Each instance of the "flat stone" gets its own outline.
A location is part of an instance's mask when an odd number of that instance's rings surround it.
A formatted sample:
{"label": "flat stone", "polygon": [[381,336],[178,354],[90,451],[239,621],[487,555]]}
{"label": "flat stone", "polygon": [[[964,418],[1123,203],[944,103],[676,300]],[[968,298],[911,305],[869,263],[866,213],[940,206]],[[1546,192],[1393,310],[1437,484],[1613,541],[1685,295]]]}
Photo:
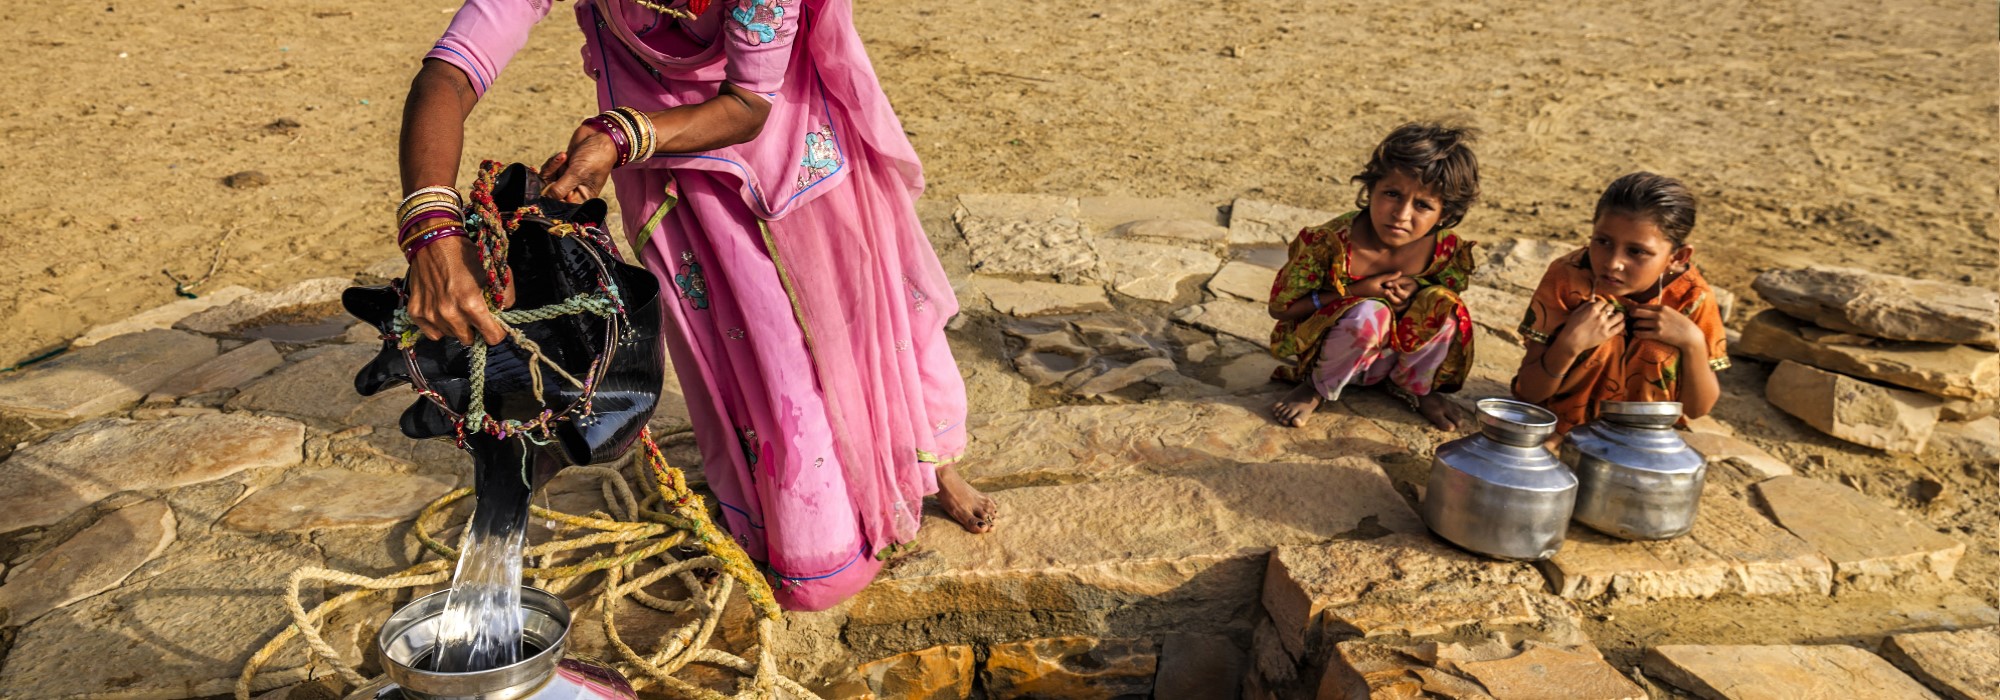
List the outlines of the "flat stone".
{"label": "flat stone", "polygon": [[275,486],[255,491],[225,515],[220,524],[232,529],[251,532],[275,532],[347,527],[388,525],[413,518],[421,509],[456,486],[454,481],[432,476],[366,473],[335,469],[324,469],[294,473]]}
{"label": "flat stone", "polygon": [[[262,644],[291,623],[282,601],[288,576],[300,567],[324,565],[312,546],[298,542],[281,547],[234,539],[195,551],[183,540],[143,571],[149,576],[46,614],[21,630],[0,673],[0,698],[120,698],[143,700],[229,695],[245,662]],[[358,605],[325,624],[328,640],[352,663],[360,662],[360,632],[369,617],[379,621],[387,606]],[[270,661],[268,671],[284,671],[304,664],[303,646],[296,644]],[[308,585],[303,592],[308,605],[319,600],[320,586]]]}
{"label": "flat stone", "polygon": [[[1343,409],[1328,406],[1301,428],[1279,427],[1266,413],[1269,397],[1232,397],[1218,400],[1152,402],[1134,405],[1076,405],[1029,411],[975,415],[969,420],[972,439],[979,444],[1008,445],[1009,449],[965,466],[961,474],[981,489],[1002,489],[1148,476],[1232,471],[1250,465],[1324,462],[1330,454],[1341,460],[1364,460],[1405,450],[1396,438],[1372,422]],[[1373,468],[1356,466],[1364,474]]]}
{"label": "flat stone", "polygon": [[1916,585],[1950,581],[1965,545],[1848,487],[1796,476],[1784,476],[1760,483],[1753,487],[1779,524],[1823,553],[1833,564],[1836,583],[1844,590],[1891,590]]}
{"label": "flat stone", "polygon": [[1269,299],[1278,271],[1274,269],[1241,260],[1234,260],[1225,264],[1206,284],[1208,290],[1220,296],[1237,298],[1253,302],[1264,303]]}
{"label": "flat stone", "polygon": [[1543,580],[1530,564],[1490,561],[1444,545],[1423,534],[1393,534],[1377,538],[1279,547],[1270,558],[1261,599],[1287,652],[1295,658],[1307,658],[1323,636],[1435,635],[1475,624],[1494,626],[1533,623],[1539,617],[1524,595],[1528,588],[1540,589]]}
{"label": "flat stone", "polygon": [[1967,346],[1860,339],[1847,336],[1825,336],[1825,332],[1802,324],[1780,312],[1767,310],[1749,320],[1732,352],[1773,361],[1788,360],[1845,374],[1884,382],[1946,398],[1981,400],[2000,396],[2000,353]]}
{"label": "flat stone", "polygon": [[1255,344],[1268,345],[1275,323],[1270,317],[1266,309],[1266,304],[1246,301],[1226,300],[1218,300],[1182,309],[1173,314],[1174,320],[1206,330],[1238,337]]}
{"label": "flat stone", "polygon": [[1234,700],[1245,669],[1245,653],[1225,637],[1214,635],[1174,634],[1166,637],[1160,652],[1158,673],[1154,680],[1153,697],[1222,700]]}
{"label": "flat stone", "polygon": [[1974,421],[1953,423],[1939,423],[1933,433],[1929,446],[1931,450],[1964,459],[1973,464],[1989,466],[2000,462],[2000,417],[1986,417]]}
{"label": "flat stone", "polygon": [[1159,660],[1159,646],[1151,641],[1132,639],[1101,639],[1071,636],[992,645],[982,674],[988,697],[994,700],[1010,700],[1018,698],[1061,698],[1081,700],[1111,700],[1115,698],[1151,696]]}
{"label": "flat stone", "polygon": [[[1532,295],[1554,260],[1578,249],[1574,243],[1537,239],[1518,238],[1499,241],[1483,247],[1486,256],[1471,277],[1472,284],[1524,296]],[[1517,314],[1515,324],[1520,322]]]}
{"label": "flat stone", "polygon": [[1719,433],[1689,432],[1679,434],[1689,447],[1704,456],[1712,470],[1725,465],[1752,481],[1792,475],[1795,471],[1789,464],[1752,444],[1731,436]]}
{"label": "flat stone", "polygon": [[1180,284],[1187,279],[1211,276],[1222,262],[1214,253],[1175,246],[1118,239],[1107,239],[1099,242],[1098,248],[1112,274],[1112,290],[1127,296],[1154,301],[1171,302],[1178,299]]}
{"label": "flat stone", "polygon": [[[1413,533],[1422,525],[1377,466],[1359,458],[1336,461],[1243,465],[1229,470],[990,490],[1009,526],[974,536],[935,516],[928,517],[923,545],[855,597],[847,635],[862,638],[870,625],[892,629],[913,645],[939,641],[1107,631],[1114,616],[1121,629],[1223,634],[1241,625],[1254,605],[1266,555],[1273,547],[1322,541],[1366,527]],[[979,480],[979,468],[998,459],[968,465],[968,477]]]}
{"label": "flat stone", "polygon": [[1149,219],[1171,219],[1220,224],[1223,218],[1215,205],[1194,200],[1163,198],[1145,198],[1121,196],[1102,196],[1098,197],[1083,197],[1078,200],[1081,219],[1095,232],[1111,231],[1121,225]]}
{"label": "flat stone", "polygon": [[72,349],[91,346],[111,337],[150,330],[171,328],[174,324],[189,316],[236,300],[253,293],[249,288],[232,285],[217,289],[194,299],[181,299],[137,314],[117,322],[95,326],[69,344]]}
{"label": "flat stone", "polygon": [[1098,249],[1079,220],[1077,199],[1038,195],[972,194],[959,196],[954,218],[970,254],[972,271],[992,275],[1025,275],[1048,276],[1065,283],[1105,280]]}
{"label": "flat stone", "polygon": [[1018,317],[1029,317],[1059,314],[1091,313],[1112,310],[1108,295],[1102,287],[1091,285],[1071,285],[1032,281],[1024,282],[973,274],[967,288],[976,298],[983,298],[996,312]]}
{"label": "flat stone", "polygon": [[860,665],[858,670],[869,690],[882,698],[908,698],[912,700],[958,700],[970,697],[974,679],[974,652],[970,645],[946,645],[905,653]]}
{"label": "flat stone", "polygon": [[10,485],[0,493],[0,532],[53,523],[116,492],[168,489],[220,479],[247,469],[290,466],[301,462],[304,425],[285,419],[223,412],[148,421],[110,418],[83,423],[20,450],[0,467],[0,482]]}
{"label": "flat stone", "polygon": [[1706,598],[1726,594],[1752,596],[1814,593],[1824,595],[1831,593],[1833,570],[1831,563],[1807,542],[1767,520],[1717,482],[1709,482],[1700,501],[1698,517],[1690,534],[1666,541],[1624,541],[1595,533],[1582,526],[1571,526],[1566,543],[1556,556],[1539,564],[1556,594],[1575,600],[1603,600],[1623,604],[1682,598]]}
{"label": "flat stone", "polygon": [[1127,223],[1112,230],[1112,237],[1123,238],[1156,239],[1179,244],[1206,247],[1225,243],[1229,233],[1227,228],[1217,225],[1211,221],[1154,218]]}
{"label": "flat stone", "polygon": [[1839,698],[1857,700],[1919,700],[1939,697],[1882,659],[1858,648],[1838,645],[1811,646],[1799,645],[1754,646],[1750,645],[1666,645],[1649,650],[1642,663],[1647,675],[1709,700],[1789,700],[1797,698]]}
{"label": "flat stone", "polygon": [[[1363,641],[1346,641],[1336,645],[1318,689],[1317,697],[1323,700],[1344,700],[1445,698],[1449,700],[1492,700],[1493,696],[1475,681],[1433,666],[1437,659],[1421,650]],[[1558,693],[1548,698],[1566,698],[1571,696]]]}
{"label": "flat stone", "polygon": [[92,418],[135,402],[166,381],[216,356],[218,344],[209,338],[173,330],[149,330],[112,337],[90,347],[69,352],[0,379],[0,412],[31,418],[42,417],[70,419]]}
{"label": "flat stone", "polygon": [[1229,360],[1218,369],[1218,375],[1222,388],[1230,392],[1240,392],[1266,388],[1273,383],[1273,372],[1285,363],[1265,353],[1245,353]]}
{"label": "flat stone", "polygon": [[1882,656],[1908,674],[1941,694],[1954,700],[1990,700],[2000,697],[2000,632],[1992,628],[1969,630],[1929,632],[1892,635],[1882,643]]}
{"label": "flat stone", "polygon": [[[349,428],[349,418],[365,401],[354,389],[354,376],[379,353],[380,348],[366,345],[343,344],[305,351],[294,356],[295,362],[249,385],[226,403],[229,410],[266,412],[314,420]],[[406,388],[392,388],[367,398],[395,402],[406,408],[417,397]]]}
{"label": "flat stone", "polygon": [[182,397],[238,387],[265,374],[282,365],[285,360],[270,340],[257,340],[218,356],[184,373],[172,377],[148,394],[147,402],[173,401]]}
{"label": "flat stone", "polygon": [[352,279],[331,277],[304,280],[282,290],[249,294],[223,305],[189,316],[178,323],[175,327],[210,334],[228,334],[271,320],[295,314],[308,317],[321,317],[340,313],[337,304],[343,291],[353,285]]}
{"label": "flat stone", "polygon": [[1337,213],[1302,208],[1247,198],[1237,198],[1230,207],[1228,241],[1231,245],[1288,244],[1302,228],[1325,223],[1335,218]]}
{"label": "flat stone", "polygon": [[1127,364],[1112,364],[1099,373],[1071,389],[1071,393],[1079,396],[1093,397],[1114,392],[1146,380],[1156,375],[1174,372],[1177,366],[1171,358],[1152,357]]}
{"label": "flat stone", "polygon": [[1517,345],[1524,344],[1518,330],[1526,312],[1529,301],[1528,296],[1481,285],[1474,285],[1467,288],[1460,296],[1475,323],[1490,330],[1495,334]]}
{"label": "flat stone", "polygon": [[1770,403],[1824,433],[1852,443],[1903,454],[1922,454],[1935,428],[1941,402],[1929,395],[1885,387],[1791,361],[1783,361],[1768,377],[1764,395]]}
{"label": "flat stone", "polygon": [[1889,339],[1960,344],[2000,345],[2000,291],[1960,284],[1915,279],[1849,268],[1814,266],[1803,269],[1771,270],[1758,275],[1752,286],[1772,307],[1825,328]]}
{"label": "flat stone", "polygon": [[1647,700],[1648,694],[1597,654],[1564,650],[1531,643],[1521,654],[1506,659],[1458,664],[1459,668],[1477,680],[1497,700],[1526,700],[1544,698],[1562,698],[1574,700]]}
{"label": "flat stone", "polygon": [[1970,400],[1956,400],[1948,401],[1941,407],[1940,420],[1947,422],[1970,422],[2000,414],[2000,398],[1974,401]]}
{"label": "flat stone", "polygon": [[176,538],[176,522],[172,511],[163,500],[152,500],[107,513],[95,523],[15,571],[5,586],[0,586],[0,609],[5,611],[7,626],[23,626],[53,610],[113,588],[139,567],[159,556]]}

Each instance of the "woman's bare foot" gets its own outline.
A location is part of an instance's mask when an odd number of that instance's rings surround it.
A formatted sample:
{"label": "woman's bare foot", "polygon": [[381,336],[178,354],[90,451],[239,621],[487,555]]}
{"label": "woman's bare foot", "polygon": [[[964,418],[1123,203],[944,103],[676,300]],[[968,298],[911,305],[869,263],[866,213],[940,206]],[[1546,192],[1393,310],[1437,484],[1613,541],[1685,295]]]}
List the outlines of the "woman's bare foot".
{"label": "woman's bare foot", "polygon": [[997,503],[964,480],[953,465],[946,465],[938,468],[939,491],[937,495],[941,508],[968,532],[982,534],[991,530],[998,512]]}
{"label": "woman's bare foot", "polygon": [[1317,410],[1322,400],[1310,383],[1301,383],[1272,406],[1272,414],[1279,424],[1292,427],[1302,426],[1305,419]]}
{"label": "woman's bare foot", "polygon": [[1429,393],[1418,398],[1418,412],[1440,430],[1455,431],[1459,430],[1461,416],[1449,400],[1437,393]]}

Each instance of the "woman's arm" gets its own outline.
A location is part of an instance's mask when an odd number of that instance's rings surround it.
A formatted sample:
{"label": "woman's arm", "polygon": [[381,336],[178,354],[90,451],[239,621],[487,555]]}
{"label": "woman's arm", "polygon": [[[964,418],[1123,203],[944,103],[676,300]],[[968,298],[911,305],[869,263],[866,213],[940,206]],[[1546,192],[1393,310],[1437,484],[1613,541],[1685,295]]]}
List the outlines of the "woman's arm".
{"label": "woman's arm", "polygon": [[[428,186],[455,184],[462,151],[464,121],[479,99],[466,74],[457,67],[436,59],[427,59],[412,82],[405,108],[398,156],[404,193]],[[478,267],[477,250],[466,237],[444,238],[419,250],[412,259],[406,282],[410,317],[425,337],[435,340],[451,336],[468,345],[479,340],[495,345],[507,337],[503,328],[487,309],[482,280],[472,272]]]}
{"label": "woman's arm", "polygon": [[[655,129],[656,153],[688,153],[712,150],[748,142],[758,136],[769,114],[770,105],[764,98],[725,82],[716,97],[703,102],[649,113]],[[567,151],[551,158],[541,172],[547,183],[542,195],[573,202],[579,202],[598,195],[616,162],[617,154],[611,139],[596,128],[579,126],[573,134]]]}

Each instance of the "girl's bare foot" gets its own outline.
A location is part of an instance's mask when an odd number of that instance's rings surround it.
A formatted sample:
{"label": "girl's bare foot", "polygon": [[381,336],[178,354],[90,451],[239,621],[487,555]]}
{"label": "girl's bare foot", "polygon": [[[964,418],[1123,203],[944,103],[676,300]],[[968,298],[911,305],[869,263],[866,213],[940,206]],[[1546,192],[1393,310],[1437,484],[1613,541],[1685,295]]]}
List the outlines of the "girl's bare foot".
{"label": "girl's bare foot", "polygon": [[1458,431],[1460,424],[1460,417],[1457,410],[1448,399],[1438,393],[1429,393],[1418,398],[1418,412],[1432,423],[1438,429],[1448,431]]}
{"label": "girl's bare foot", "polygon": [[1273,416],[1280,425],[1295,427],[1302,426],[1305,419],[1319,408],[1322,400],[1310,383],[1301,383],[1272,406]]}
{"label": "girl's bare foot", "polygon": [[998,512],[997,503],[964,480],[953,465],[945,465],[938,468],[939,491],[937,495],[941,508],[968,532],[982,534],[991,530]]}

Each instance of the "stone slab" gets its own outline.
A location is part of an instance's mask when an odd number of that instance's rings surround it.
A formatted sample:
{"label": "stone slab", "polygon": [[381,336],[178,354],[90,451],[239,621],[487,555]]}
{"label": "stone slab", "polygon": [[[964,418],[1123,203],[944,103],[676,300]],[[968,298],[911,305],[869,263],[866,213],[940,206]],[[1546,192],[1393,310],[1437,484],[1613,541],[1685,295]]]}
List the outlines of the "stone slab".
{"label": "stone slab", "polygon": [[1185,246],[1206,248],[1226,243],[1229,230],[1210,221],[1186,219],[1150,218],[1120,225],[1111,231],[1112,237],[1123,238],[1152,239]]}
{"label": "stone slab", "polygon": [[1672,540],[1629,542],[1602,535],[1574,524],[1559,554],[1539,564],[1557,595],[1576,600],[1602,600],[1622,604],[1681,598],[1706,598],[1726,594],[1752,596],[1764,595],[1831,594],[1833,565],[1808,543],[1766,519],[1715,481],[1705,487],[1695,525],[1689,534]]}
{"label": "stone slab", "polygon": [[1540,619],[1525,591],[1541,589],[1542,579],[1529,564],[1491,561],[1454,549],[1422,534],[1392,534],[1383,537],[1281,547],[1273,552],[1265,576],[1261,600],[1286,651],[1295,658],[1308,658],[1324,636],[1435,635],[1476,624],[1492,626],[1530,624]]}
{"label": "stone slab", "polygon": [[1159,661],[1159,644],[1139,639],[1105,639],[1071,636],[991,645],[982,675],[988,699],[999,700],[1042,698],[1061,698],[1079,700],[1105,700],[1151,696]]}
{"label": "stone slab", "polygon": [[351,278],[328,277],[304,280],[282,290],[249,294],[225,304],[190,316],[177,323],[175,327],[210,334],[227,334],[292,314],[312,316],[329,316],[341,314],[337,306],[340,296],[353,282]]}
{"label": "stone slab", "polygon": [[1174,320],[1212,332],[1227,334],[1255,344],[1268,346],[1275,323],[1268,314],[1266,304],[1254,302],[1222,299],[1174,311]]}
{"label": "stone slab", "polygon": [[1904,454],[1922,454],[1937,424],[1940,401],[1929,395],[1886,387],[1788,360],[1780,363],[1766,381],[1765,396],[1770,403],[1821,432],[1851,443]]}
{"label": "stone slab", "polygon": [[1278,271],[1274,269],[1241,260],[1234,260],[1227,263],[1208,280],[1206,287],[1209,291],[1226,298],[1231,297],[1261,304],[1269,299]]}
{"label": "stone slab", "polygon": [[1004,526],[982,535],[971,535],[934,516],[928,517],[922,549],[907,556],[857,596],[850,610],[850,635],[856,626],[881,625],[906,630],[921,620],[924,633],[940,639],[965,639],[952,635],[1047,634],[1041,625],[1073,620],[1088,627],[1093,616],[1157,614],[1152,622],[1181,632],[1222,633],[1244,620],[1244,610],[1256,597],[1266,554],[1274,547],[1323,541],[1364,528],[1411,532],[1422,526],[1383,473],[1370,462],[1348,457],[1340,461],[1240,465],[1237,469],[988,491],[999,507]]}
{"label": "stone slab", "polygon": [[266,412],[307,419],[343,429],[352,425],[349,419],[364,403],[364,398],[391,402],[383,410],[397,415],[417,397],[407,388],[391,388],[371,397],[362,397],[354,387],[354,376],[379,353],[380,347],[364,344],[343,344],[304,351],[294,355],[292,363],[250,384],[225,404],[229,410]]}
{"label": "stone slab", "polygon": [[1098,248],[1112,277],[1112,289],[1120,294],[1149,301],[1172,302],[1180,296],[1180,284],[1189,279],[1212,276],[1222,262],[1214,253],[1176,246],[1119,239],[1106,239],[1098,241]]}
{"label": "stone slab", "polygon": [[[1579,248],[1573,243],[1540,239],[1518,238],[1498,241],[1483,247],[1484,258],[1471,278],[1472,284],[1526,297],[1532,295],[1554,260]],[[1515,323],[1518,327],[1519,317],[1517,313]]]}
{"label": "stone slab", "polygon": [[1018,317],[1101,312],[1112,309],[1107,293],[1102,287],[1091,285],[1071,285],[1032,281],[1017,281],[983,275],[971,275],[966,288],[973,300],[982,300],[996,312]]}
{"label": "stone slab", "polygon": [[1849,487],[1796,476],[1783,476],[1756,484],[1753,489],[1779,524],[1817,549],[1832,562],[1836,584],[1843,590],[1893,590],[1915,585],[1950,581],[1966,545]]}
{"label": "stone slab", "polygon": [[1509,658],[1458,664],[1459,668],[1476,680],[1497,700],[1538,700],[1548,698],[1562,698],[1566,700],[1647,700],[1648,694],[1596,653],[1566,650],[1531,643],[1522,653]]}
{"label": "stone slab", "polygon": [[1977,400],[1956,400],[1948,401],[1941,407],[1940,420],[1948,422],[1970,422],[2000,414],[2000,398]]}
{"label": "stone slab", "polygon": [[1319,684],[1316,696],[1319,700],[1352,700],[1442,698],[1450,700],[1493,700],[1493,696],[1475,681],[1435,667],[1436,657],[1423,649],[1401,647],[1365,641],[1347,641],[1337,644]]}
{"label": "stone slab", "polygon": [[83,419],[98,416],[135,402],[166,381],[216,356],[218,349],[214,339],[174,330],[149,330],[114,336],[95,345],[69,352],[0,379],[0,412],[29,418]]}
{"label": "stone slab", "polygon": [[1185,474],[1207,471],[1227,472],[1246,465],[1278,463],[1310,463],[1328,460],[1368,459],[1402,452],[1401,442],[1373,422],[1337,407],[1327,407],[1301,429],[1279,426],[1268,417],[1269,397],[1231,397],[1197,401],[1174,401],[1115,406],[1081,405],[1009,413],[974,415],[969,422],[972,439],[979,444],[1008,445],[1009,449],[961,466],[961,474],[982,490],[1054,485],[1145,476]]}
{"label": "stone slab", "polygon": [[1884,639],[1881,655],[1914,678],[1946,697],[1956,700],[1993,700],[2000,697],[2000,630],[1985,628],[1981,629],[1900,634]]}
{"label": "stone slab", "polygon": [[1254,199],[1238,197],[1231,205],[1228,223],[1229,229],[1228,241],[1231,245],[1288,244],[1302,228],[1326,223],[1336,217],[1337,213],[1297,207]]}
{"label": "stone slab", "polygon": [[147,402],[170,401],[183,397],[224,389],[236,388],[283,365],[284,359],[269,339],[260,339],[211,359],[185,373],[174,376],[150,392],[147,397]]}
{"label": "stone slab", "polygon": [[1990,468],[2000,461],[2000,417],[1989,416],[1975,421],[1938,424],[1928,445],[1929,450]]}
{"label": "stone slab", "polygon": [[1706,432],[1684,432],[1679,434],[1689,447],[1704,456],[1713,474],[1715,469],[1722,467],[1734,471],[1736,475],[1751,481],[1759,481],[1774,477],[1791,475],[1795,472],[1789,464],[1753,444],[1727,434]]}
{"label": "stone slab", "polygon": [[969,194],[960,196],[954,219],[967,245],[973,272],[994,275],[1023,275],[1046,276],[1067,284],[1105,280],[1102,262],[1095,243],[1080,222],[1077,199],[1039,195]]}
{"label": "stone slab", "polygon": [[1757,275],[1752,287],[1776,309],[1825,328],[1889,339],[1962,344],[2000,345],[2000,291],[1973,286],[1890,275],[1850,268],[1814,266],[1802,269],[1770,270]]}
{"label": "stone slab", "polygon": [[7,584],[0,587],[0,610],[4,610],[6,626],[23,626],[49,612],[115,587],[136,569],[162,554],[176,537],[176,520],[165,500],[151,500],[110,512],[66,541],[14,571]]}
{"label": "stone slab", "polygon": [[432,476],[369,473],[335,469],[322,469],[295,473],[276,485],[253,492],[224,516],[220,524],[232,529],[251,532],[277,532],[333,528],[389,525],[413,518],[423,507],[457,486],[453,480]]}
{"label": "stone slab", "polygon": [[2000,352],[1959,345],[1857,339],[1850,336],[1829,336],[1772,309],[1751,318],[1744,327],[1740,342],[1731,347],[1732,353],[1776,361],[1788,360],[1836,372],[1888,383],[1945,398],[1981,400],[2000,396]]}
{"label": "stone slab", "polygon": [[232,285],[217,289],[193,299],[183,299],[139,313],[117,322],[95,326],[70,343],[71,348],[82,348],[97,344],[111,337],[150,330],[171,328],[174,324],[189,316],[239,299],[253,293],[249,288]]}
{"label": "stone slab", "polygon": [[898,655],[859,665],[858,672],[868,689],[878,697],[917,700],[961,700],[971,696],[975,676],[973,647],[966,645],[945,645]]}
{"label": "stone slab", "polygon": [[1792,700],[1798,698],[1841,698],[1845,700],[1933,700],[1939,697],[1879,657],[1850,646],[1667,645],[1649,650],[1642,663],[1647,675],[1708,700]]}
{"label": "stone slab", "polygon": [[116,492],[174,488],[223,478],[244,470],[295,465],[301,461],[304,426],[291,420],[242,414],[211,413],[147,421],[111,418],[83,423],[18,451],[0,467],[0,482],[9,486],[0,492],[0,532],[53,523]]}
{"label": "stone slab", "polygon": [[1158,673],[1154,680],[1153,697],[1222,700],[1235,700],[1245,668],[1245,653],[1227,638],[1215,635],[1174,634],[1166,637],[1161,647]]}
{"label": "stone slab", "polygon": [[1108,232],[1121,225],[1149,219],[1171,219],[1195,221],[1218,225],[1223,224],[1224,218],[1214,204],[1193,200],[1165,198],[1147,198],[1123,196],[1099,196],[1078,198],[1080,217],[1094,232]]}

